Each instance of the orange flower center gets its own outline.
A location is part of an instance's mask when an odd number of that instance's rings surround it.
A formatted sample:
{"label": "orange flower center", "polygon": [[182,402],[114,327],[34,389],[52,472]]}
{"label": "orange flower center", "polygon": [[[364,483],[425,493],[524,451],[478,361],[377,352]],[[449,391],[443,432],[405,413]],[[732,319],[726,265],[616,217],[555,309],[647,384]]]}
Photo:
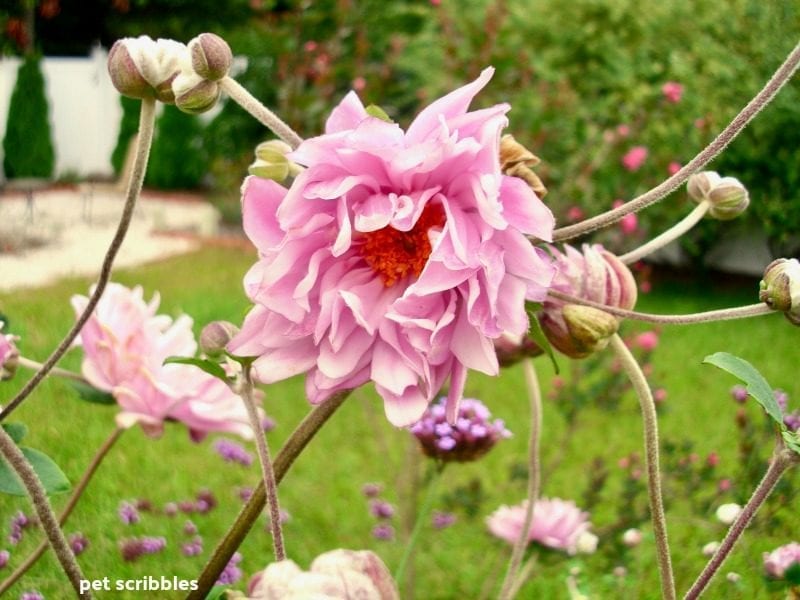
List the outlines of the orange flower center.
{"label": "orange flower center", "polygon": [[362,256],[369,266],[383,278],[385,287],[390,287],[408,275],[419,277],[432,250],[428,234],[429,229],[433,227],[442,228],[445,222],[445,212],[441,205],[428,203],[413,228],[406,232],[387,226],[379,230],[362,234],[363,243],[360,249]]}

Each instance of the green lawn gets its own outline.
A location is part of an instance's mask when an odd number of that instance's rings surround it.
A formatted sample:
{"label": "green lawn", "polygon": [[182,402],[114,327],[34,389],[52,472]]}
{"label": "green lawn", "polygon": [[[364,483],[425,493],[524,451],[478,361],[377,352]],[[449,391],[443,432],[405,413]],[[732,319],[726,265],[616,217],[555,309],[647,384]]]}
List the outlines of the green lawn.
{"label": "green lawn", "polygon": [[[127,432],[109,455],[65,529],[69,532],[82,531],[91,543],[79,560],[88,578],[131,579],[163,575],[189,579],[196,575],[241,506],[238,489],[258,482],[258,468],[224,463],[211,448],[215,435],[197,445],[190,442],[184,428],[173,424],[159,440],[148,439],[138,428]],[[402,555],[403,541],[377,541],[370,534],[375,522],[360,491],[365,482],[381,482],[386,500],[399,504],[415,471],[425,469],[405,431],[393,429],[383,417],[381,403],[370,389],[353,394],[300,458],[281,485],[281,501],[292,517],[284,528],[289,555],[304,567],[317,554],[337,547],[374,549],[393,570]],[[484,518],[501,504],[515,504],[524,498],[525,481],[510,474],[525,461],[528,432],[528,409],[520,368],[510,368],[498,379],[471,375],[466,394],[484,400],[496,416],[504,418],[514,435],[476,464],[452,465],[444,472],[436,507],[456,501],[457,524],[440,532],[425,528],[415,563],[416,598],[477,598],[503,576],[509,547],[486,534]],[[713,451],[720,453],[719,478],[738,473],[736,409],[728,394],[733,378],[699,361],[708,354],[724,349],[753,362],[772,383],[800,401],[796,369],[799,332],[779,316],[663,330],[655,356],[653,378],[670,393],[660,422],[663,440],[694,442],[692,450],[702,457]],[[591,519],[600,532],[617,518],[617,499],[624,479],[616,461],[643,446],[636,398],[626,394],[615,411],[593,407],[581,411],[577,431],[566,439],[563,418],[550,401],[545,404],[543,448],[544,464],[562,450],[565,458],[557,472],[546,474],[544,495],[575,499],[580,506],[599,456],[611,471]],[[164,313],[193,315],[197,332],[210,319],[240,320],[247,306],[240,282],[254,255],[235,250],[209,249],[197,253],[115,275],[115,280],[128,285],[143,284],[147,296],[159,289]],[[50,379],[12,417],[31,426],[27,442],[53,456],[73,482],[78,479],[96,449],[114,428],[115,407],[85,404],[64,382]],[[644,523],[645,543],[623,557],[609,556],[615,541],[601,537],[598,554],[570,559],[555,555],[541,556],[534,578],[519,597],[565,598],[568,569],[579,565],[581,589],[597,598],[657,598],[659,587],[649,526]],[[0,295],[0,311],[8,315],[26,357],[44,359],[73,318],[69,297],[88,290],[89,280],[68,280],[47,288]],[[738,588],[720,576],[709,589],[709,598],[780,598],[780,592],[768,592],[761,574],[761,553],[798,537],[798,526],[786,517],[796,513],[796,504],[773,514],[786,528],[760,523],[756,534],[746,535],[722,573],[734,570],[743,576]],[[725,533],[712,514],[697,514],[675,486],[667,498],[672,551],[679,593],[685,590],[705,563],[699,548]],[[752,302],[757,290],[705,283],[656,283],[654,293],[642,298],[637,308],[657,312],[687,312]],[[267,438],[274,453],[308,409],[301,377],[266,389],[265,409],[279,424]],[[191,516],[205,542],[201,556],[182,556],[184,514],[171,518],[158,513],[166,502],[192,499],[204,487],[213,491],[220,505],[208,514]],[[16,599],[25,590],[38,589],[48,598],[67,598],[68,586],[49,552],[7,596]],[[29,510],[26,501],[5,496],[0,501],[0,546],[13,552],[9,567],[0,571],[2,578],[39,542],[40,533],[28,529],[22,543],[12,548],[6,542],[9,518],[19,509]],[[261,522],[242,547],[242,567],[247,577],[270,561],[271,541]],[[120,539],[140,535],[166,536],[168,545],[162,553],[124,563],[117,548]],[[124,525],[116,514],[120,501],[146,497],[157,508],[135,525]],[[0,387],[0,405],[15,393],[27,373]],[[536,362],[547,395],[553,370],[545,358]],[[481,490],[474,516],[467,514],[468,489]],[[60,365],[78,370],[80,351],[71,351]],[[98,597],[131,598],[154,597],[144,594],[98,593]],[[621,580],[610,573],[623,560],[630,574]],[[745,492],[735,488],[718,501],[733,501]],[[625,324],[623,334],[645,330],[640,324]],[[751,418],[759,418],[755,406],[747,406]],[[403,539],[401,519],[393,521]],[[759,453],[769,454],[768,441]]]}

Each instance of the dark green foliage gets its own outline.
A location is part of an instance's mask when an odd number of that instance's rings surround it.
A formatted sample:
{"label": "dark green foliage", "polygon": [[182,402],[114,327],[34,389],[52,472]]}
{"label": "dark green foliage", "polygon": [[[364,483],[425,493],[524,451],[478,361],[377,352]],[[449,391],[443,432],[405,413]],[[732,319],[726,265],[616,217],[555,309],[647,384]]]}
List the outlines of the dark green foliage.
{"label": "dark green foliage", "polygon": [[202,142],[203,128],[197,116],[185,114],[172,105],[164,105],[164,110],[157,120],[155,137],[150,157],[145,185],[165,189],[187,189],[199,187],[207,170],[207,155]]}
{"label": "dark green foliage", "polygon": [[112,154],[111,161],[115,174],[119,175],[123,168],[125,159],[131,140],[138,130],[139,112],[141,101],[137,99],[129,98],[125,96],[120,96],[120,101],[123,111],[117,142],[116,146]]}
{"label": "dark green foliage", "polygon": [[45,83],[41,72],[39,59],[35,57],[27,57],[19,68],[16,83],[10,102],[5,137],[3,141],[4,162],[3,167],[7,178],[22,178],[26,177],[49,178],[53,173],[55,159],[48,116],[49,110],[45,92]]}

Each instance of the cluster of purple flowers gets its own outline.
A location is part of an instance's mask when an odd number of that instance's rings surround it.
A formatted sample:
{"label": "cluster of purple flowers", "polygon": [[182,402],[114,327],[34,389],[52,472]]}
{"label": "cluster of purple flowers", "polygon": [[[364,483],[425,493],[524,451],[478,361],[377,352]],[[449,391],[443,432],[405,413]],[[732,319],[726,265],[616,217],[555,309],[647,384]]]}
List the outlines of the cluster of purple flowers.
{"label": "cluster of purple flowers", "polygon": [[375,539],[382,540],[393,540],[395,536],[395,529],[389,522],[395,514],[395,507],[390,503],[380,498],[379,497],[383,490],[383,485],[376,483],[367,483],[362,486],[362,494],[369,499],[369,511],[371,515],[380,521],[372,528],[372,534]]}
{"label": "cluster of purple flowers", "polygon": [[119,518],[124,524],[128,525],[137,524],[140,520],[140,515],[136,505],[128,501],[124,501],[120,503],[118,511]]}
{"label": "cluster of purple flowers", "polygon": [[222,459],[227,462],[234,462],[249,468],[253,461],[253,456],[241,444],[225,438],[220,438],[214,442],[213,447]]}
{"label": "cluster of purple flowers", "polygon": [[443,397],[439,403],[429,406],[419,421],[410,427],[410,431],[418,440],[424,453],[430,457],[447,462],[452,461],[463,462],[475,460],[485,454],[501,439],[508,438],[511,434],[501,419],[490,420],[491,414],[487,407],[477,399],[465,398],[461,401],[454,425],[446,421],[446,401]]}
{"label": "cluster of purple flowers", "polygon": [[12,545],[16,545],[21,541],[24,530],[33,524],[31,520],[21,511],[19,511],[10,519],[10,530],[8,538],[8,542]]}
{"label": "cluster of purple flowers", "polygon": [[235,552],[226,566],[220,575],[216,583],[218,585],[229,585],[237,583],[242,578],[242,571],[238,566],[242,559],[242,556],[239,552]]}
{"label": "cluster of purple flowers", "polygon": [[184,543],[181,547],[181,551],[183,555],[189,557],[198,555],[203,552],[203,539],[199,536],[195,536],[191,541]]}
{"label": "cluster of purple flowers", "polygon": [[160,553],[166,546],[166,539],[163,537],[141,537],[139,538],[130,538],[122,540],[120,544],[120,549],[122,557],[125,561],[133,561],[137,560],[144,555]]}
{"label": "cluster of purple flowers", "polygon": [[32,590],[21,593],[20,600],[45,600],[45,597],[39,591],[35,590]]}
{"label": "cluster of purple flowers", "polygon": [[[784,390],[778,389],[773,390],[775,399],[783,415],[783,419],[784,423],[789,430],[793,432],[800,430],[800,409],[797,409],[792,412],[788,412],[789,396]],[[731,388],[730,392],[733,399],[738,403],[742,404],[746,402],[748,395],[746,388],[741,385],[736,385]]]}
{"label": "cluster of purple flowers", "polygon": [[84,534],[78,532],[71,535],[68,540],[70,546],[73,552],[77,556],[84,552],[89,545],[89,541]]}
{"label": "cluster of purple flowers", "polygon": [[432,524],[435,529],[440,530],[449,527],[455,523],[456,517],[454,513],[437,510],[434,510],[432,516]]}
{"label": "cluster of purple flowers", "polygon": [[163,511],[166,516],[173,517],[180,512],[187,514],[199,513],[200,514],[206,514],[215,508],[218,504],[216,497],[210,490],[204,489],[198,492],[194,500],[183,500],[176,502],[170,502],[164,505]]}

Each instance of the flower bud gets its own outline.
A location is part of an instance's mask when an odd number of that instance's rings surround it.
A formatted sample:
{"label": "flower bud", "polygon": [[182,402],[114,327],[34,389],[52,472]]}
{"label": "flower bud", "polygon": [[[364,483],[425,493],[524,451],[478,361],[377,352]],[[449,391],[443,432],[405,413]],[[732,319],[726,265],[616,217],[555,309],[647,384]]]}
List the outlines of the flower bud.
{"label": "flower bud", "polygon": [[781,258],[773,261],[766,267],[763,278],[760,283],[759,300],[766,303],[772,309],[784,312],[787,319],[795,325],[800,325],[800,261],[794,258],[790,259]]}
{"label": "flower bud", "polygon": [[747,190],[738,179],[731,177],[721,177],[715,172],[709,170],[690,176],[687,185],[687,190],[691,198],[697,202],[708,201],[710,205],[709,214],[712,218],[720,220],[731,220],[745,211],[749,204],[749,196]]}
{"label": "flower bud", "polygon": [[622,536],[622,542],[626,547],[632,548],[638,546],[641,542],[643,538],[643,534],[640,530],[635,528],[632,528],[625,531]]}
{"label": "flower bud", "polygon": [[288,160],[287,153],[291,152],[291,146],[280,140],[272,140],[259,144],[256,148],[256,161],[249,166],[248,170],[250,174],[264,179],[270,179],[279,182],[281,182],[289,176],[295,176],[301,172],[301,168],[296,164]]}
{"label": "flower bud", "polygon": [[220,86],[215,82],[204,79],[195,73],[182,72],[173,80],[172,87],[175,99],[175,105],[182,111],[191,114],[199,114],[207,111],[214,107],[220,96]]}
{"label": "flower bud", "polygon": [[203,33],[188,42],[188,49],[191,56],[191,62],[194,72],[203,78],[212,81],[218,81],[226,76],[230,68],[233,58],[231,49],[227,42],[218,35],[211,33]]}
{"label": "flower bud", "polygon": [[181,65],[189,58],[186,46],[172,40],[159,39],[155,41],[147,36],[141,36],[137,38],[124,38],[116,41],[108,55],[108,69],[113,84],[121,94],[135,98],[154,98],[165,103],[174,103],[172,82],[181,70]]}
{"label": "flower bud", "polygon": [[593,554],[597,548],[599,540],[598,536],[588,531],[582,533],[578,538],[576,544],[576,551],[581,554]]}
{"label": "flower bud", "polygon": [[239,331],[237,327],[231,323],[224,321],[215,321],[206,325],[201,332],[199,340],[199,345],[202,352],[210,358],[218,358],[222,356],[228,343]]}
{"label": "flower bud", "polygon": [[719,506],[715,513],[718,520],[725,525],[729,525],[733,523],[742,511],[742,507],[738,504],[734,503],[727,503]]}
{"label": "flower bud", "polygon": [[618,330],[618,322],[615,317],[601,310],[584,305],[568,304],[563,307],[562,311],[563,319],[566,324],[568,336],[558,340],[551,340],[556,347],[569,356],[575,358],[584,358],[606,347],[610,339]]}

